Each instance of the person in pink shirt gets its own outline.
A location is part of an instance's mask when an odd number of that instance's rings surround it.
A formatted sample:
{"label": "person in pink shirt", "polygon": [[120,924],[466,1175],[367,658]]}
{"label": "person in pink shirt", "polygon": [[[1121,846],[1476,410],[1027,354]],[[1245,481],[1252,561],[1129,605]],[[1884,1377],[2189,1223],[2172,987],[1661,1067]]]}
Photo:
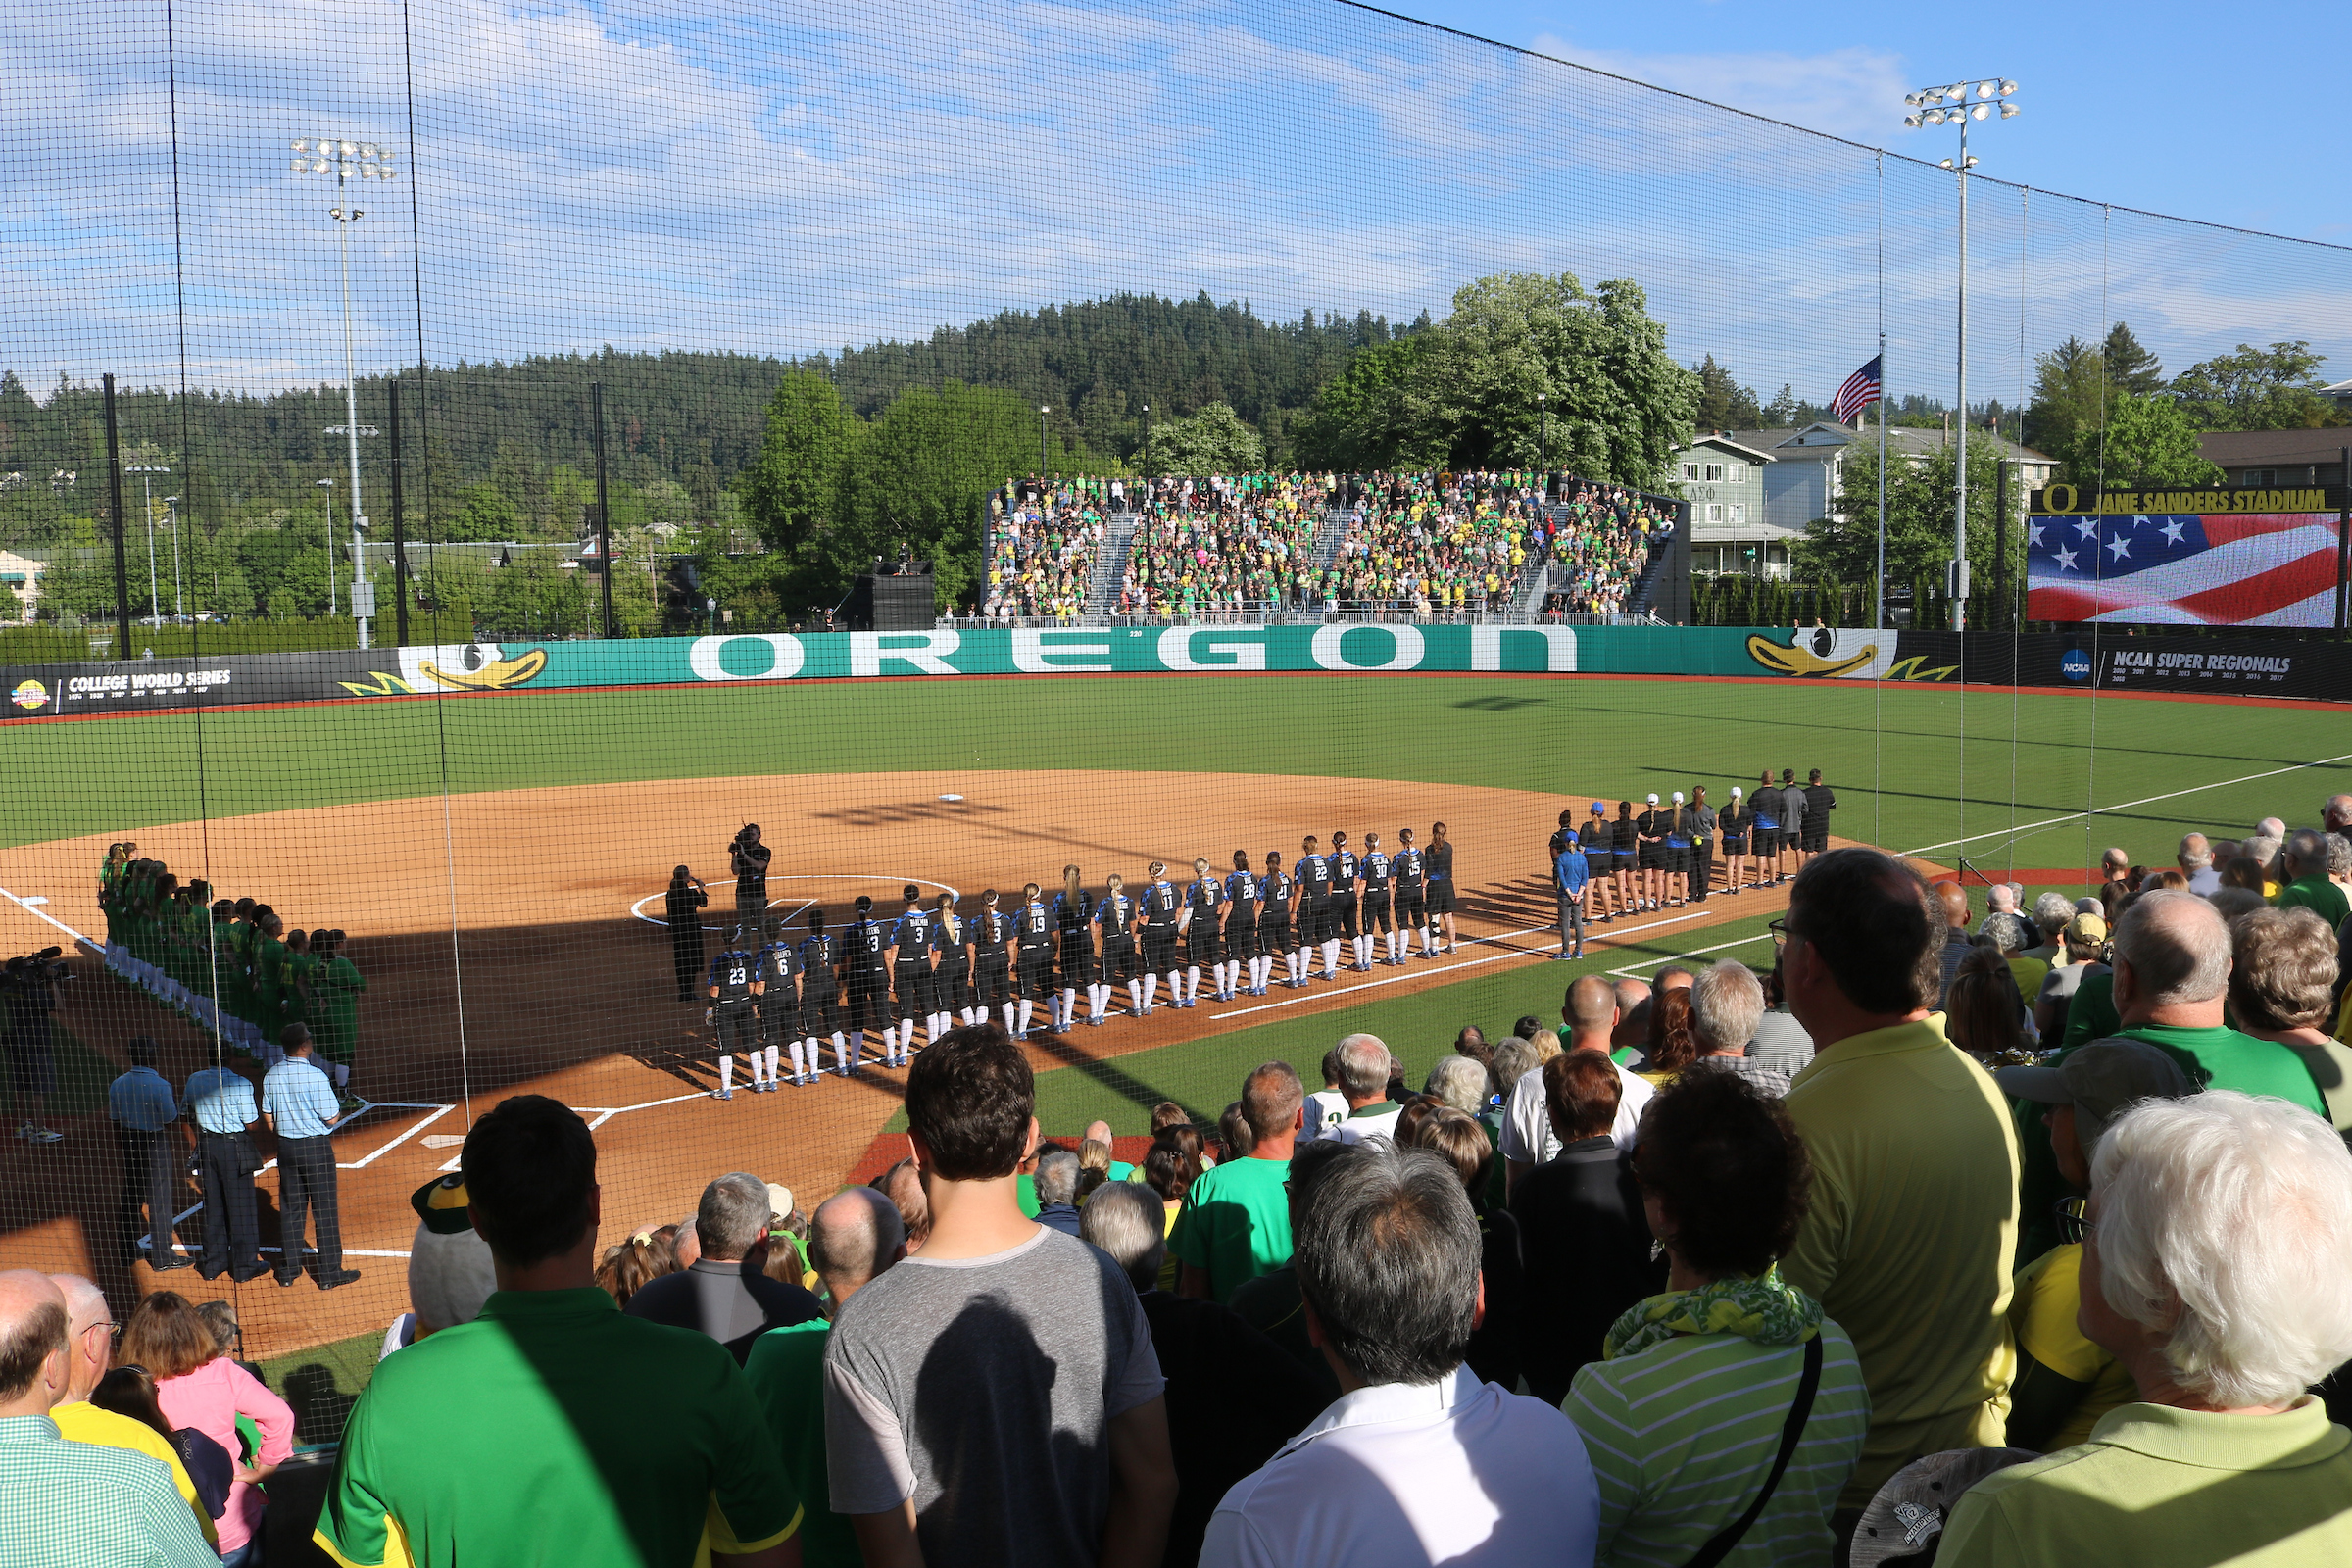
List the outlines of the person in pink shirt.
{"label": "person in pink shirt", "polygon": [[221,1353],[212,1333],[191,1302],[174,1291],[158,1291],[146,1297],[130,1314],[117,1355],[117,1364],[143,1366],[155,1380],[157,1397],[171,1425],[203,1431],[234,1457],[241,1452],[236,1421],[240,1414],[251,1419],[261,1434],[260,1450],[250,1465],[238,1462],[225,1508],[217,1524],[224,1568],[238,1568],[252,1558],[267,1499],[255,1487],[291,1454],[295,1420],[292,1408],[238,1363]]}

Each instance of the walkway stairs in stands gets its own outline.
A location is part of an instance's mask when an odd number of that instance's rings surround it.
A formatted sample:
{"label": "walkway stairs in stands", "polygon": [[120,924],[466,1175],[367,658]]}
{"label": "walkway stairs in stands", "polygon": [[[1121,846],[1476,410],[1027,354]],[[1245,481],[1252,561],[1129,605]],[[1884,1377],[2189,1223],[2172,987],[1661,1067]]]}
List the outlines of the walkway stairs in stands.
{"label": "walkway stairs in stands", "polygon": [[1132,512],[1114,512],[1105,515],[1105,533],[1098,553],[1090,582],[1084,612],[1092,615],[1115,612],[1131,551],[1138,515]]}

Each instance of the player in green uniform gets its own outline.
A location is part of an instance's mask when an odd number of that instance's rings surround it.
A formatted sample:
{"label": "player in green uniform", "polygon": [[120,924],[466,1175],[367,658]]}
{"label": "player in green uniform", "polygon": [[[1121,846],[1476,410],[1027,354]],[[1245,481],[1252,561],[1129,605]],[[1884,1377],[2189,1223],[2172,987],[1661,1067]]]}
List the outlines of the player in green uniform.
{"label": "player in green uniform", "polygon": [[347,934],[339,929],[313,936],[313,955],[318,964],[311,979],[315,1035],[318,1043],[318,1054],[328,1067],[338,1089],[351,1104],[348,1092],[351,1070],[356,1058],[358,994],[368,989],[366,977],[342,951]]}
{"label": "player in green uniform", "polygon": [[274,1066],[281,1056],[277,1037],[285,1019],[280,979],[287,951],[282,922],[267,906],[257,906],[255,911],[256,938],[252,962],[254,1022],[260,1033],[260,1054],[267,1065]]}

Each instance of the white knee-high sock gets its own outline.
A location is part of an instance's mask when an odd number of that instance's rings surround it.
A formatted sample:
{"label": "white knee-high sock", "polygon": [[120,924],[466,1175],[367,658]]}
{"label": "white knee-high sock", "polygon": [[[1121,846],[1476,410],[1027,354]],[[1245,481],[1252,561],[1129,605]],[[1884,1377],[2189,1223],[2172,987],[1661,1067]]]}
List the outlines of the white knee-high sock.
{"label": "white knee-high sock", "polygon": [[748,1062],[752,1084],[756,1087],[765,1082],[766,1072],[766,1060],[764,1048],[755,1045],[748,1054]]}
{"label": "white knee-high sock", "polygon": [[1001,1004],[1004,1017],[1004,1026],[1008,1034],[1016,1033],[1016,1019],[1025,1016],[1029,1004],[1025,1001],[1008,1001]]}
{"label": "white knee-high sock", "polygon": [[[1032,1020],[1034,1002],[1029,999],[1021,999],[1017,1004],[1017,1025],[1010,1031],[1017,1035],[1026,1033]],[[1014,1004],[1007,1003],[1008,1024],[1014,1011]]]}
{"label": "white knee-high sock", "polygon": [[[1056,1015],[1056,1028],[1068,1028],[1074,1021],[1074,1009],[1076,991],[1074,987],[1062,989],[1058,994],[1059,998],[1058,1011]],[[1092,988],[1090,984],[1089,990],[1091,998]]]}
{"label": "white knee-high sock", "polygon": [[1146,982],[1143,978],[1128,981],[1128,988],[1133,1015],[1140,1016],[1146,1005]]}
{"label": "white knee-high sock", "polygon": [[731,1083],[734,1058],[731,1053],[722,1055],[719,1059],[720,1093],[724,1094],[731,1092]]}
{"label": "white knee-high sock", "polygon": [[1149,973],[1142,978],[1139,1001],[1139,1008],[1149,1008],[1155,1004],[1159,977],[1157,973]]}
{"label": "white knee-high sock", "polygon": [[795,1038],[788,1048],[790,1061],[793,1068],[793,1081],[797,1084],[805,1078],[805,1045],[801,1039]]}
{"label": "white knee-high sock", "polygon": [[[1192,965],[1185,971],[1186,977],[1185,1000],[1189,1002],[1197,1001],[1201,972],[1200,965]],[[1172,989],[1174,989],[1172,976]]]}
{"label": "white knee-high sock", "polygon": [[1322,945],[1322,950],[1326,978],[1337,978],[1339,943],[1337,938],[1329,938]]}

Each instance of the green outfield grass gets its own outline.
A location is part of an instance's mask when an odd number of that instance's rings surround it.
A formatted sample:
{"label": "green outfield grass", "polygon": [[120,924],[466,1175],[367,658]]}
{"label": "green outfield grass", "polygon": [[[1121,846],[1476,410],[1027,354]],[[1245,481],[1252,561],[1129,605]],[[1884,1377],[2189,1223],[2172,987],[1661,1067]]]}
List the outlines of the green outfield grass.
{"label": "green outfield grass", "polygon": [[1366,675],[934,680],[509,695],[16,725],[0,729],[0,761],[11,784],[0,843],[11,846],[152,823],[453,792],[740,773],[1078,767],[1200,770],[1391,778],[1632,796],[1706,782],[1717,799],[1764,767],[1823,768],[1840,795],[1837,831],[1907,851],[1968,837],[1997,869],[2013,827],[2062,816],[2016,838],[2017,866],[2074,867],[2111,840],[2155,858],[2186,828],[2236,829],[2273,811],[2300,820],[2343,772],[2307,765],[2352,751],[2352,737],[2335,710],[1822,682],[1808,685],[1603,677],[1387,677]]}

